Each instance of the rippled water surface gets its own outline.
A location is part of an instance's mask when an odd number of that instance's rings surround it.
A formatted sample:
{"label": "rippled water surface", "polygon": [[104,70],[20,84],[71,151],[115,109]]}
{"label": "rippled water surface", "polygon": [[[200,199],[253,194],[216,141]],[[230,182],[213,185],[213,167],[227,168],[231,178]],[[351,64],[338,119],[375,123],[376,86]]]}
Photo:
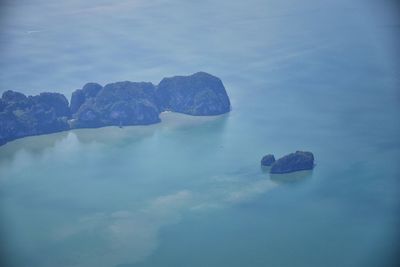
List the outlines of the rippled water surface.
{"label": "rippled water surface", "polygon": [[[70,96],[73,90],[90,81],[104,83],[122,80],[158,82],[164,76],[206,71],[222,78],[234,108],[229,114],[213,117],[196,117],[164,112],[160,124],[119,128],[84,129],[22,139],[0,147],[0,242],[4,266],[116,266],[120,267],[165,266],[269,266],[273,267],[314,266],[395,266],[399,243],[399,208],[400,108],[398,51],[400,23],[396,5],[389,1],[280,1],[275,0],[227,1],[70,1],[63,3],[42,0],[2,2],[0,22],[0,91],[15,89],[31,95],[44,91],[58,91]],[[278,157],[297,150],[312,150],[316,159],[316,169],[288,175],[271,175],[258,163],[264,154],[271,153]]]}

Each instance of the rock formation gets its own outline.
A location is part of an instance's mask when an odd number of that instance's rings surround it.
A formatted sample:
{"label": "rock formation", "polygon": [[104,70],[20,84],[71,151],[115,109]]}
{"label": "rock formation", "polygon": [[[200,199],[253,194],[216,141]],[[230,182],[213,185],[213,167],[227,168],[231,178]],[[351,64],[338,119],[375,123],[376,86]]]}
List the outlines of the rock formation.
{"label": "rock formation", "polygon": [[[140,83],[125,81],[127,82],[119,82],[108,84],[90,97],[79,98],[75,101],[71,101],[71,103],[80,103],[79,107],[73,115],[73,120],[71,124],[72,128],[85,128],[106,126],[113,125],[145,125],[160,122],[159,116],[160,110],[157,104],[155,93],[155,86],[151,83],[140,82]],[[75,91],[73,94],[77,95],[79,91]],[[81,92],[86,91],[84,86]],[[84,99],[83,103],[80,99]],[[73,106],[79,106],[77,104]]]}
{"label": "rock formation", "polygon": [[271,166],[274,162],[275,164],[275,159],[274,155],[270,154],[266,155],[261,159],[261,165],[264,166]]}
{"label": "rock formation", "polygon": [[177,76],[163,79],[159,84],[157,88],[157,98],[161,109],[192,115],[216,115],[228,112],[230,111],[230,101],[227,95],[224,87],[220,79],[204,72],[199,72],[189,76]]}
{"label": "rock formation", "polygon": [[72,95],[70,106],[64,95],[57,93],[42,93],[36,96],[28,96],[11,90],[4,92],[0,100],[0,145],[12,140],[23,137],[67,130],[73,128],[90,128],[114,125],[118,126],[127,125],[145,125],[160,122],[159,114],[164,111],[171,111],[194,115],[219,115],[230,111],[230,102],[223,85],[220,79],[204,72],[199,72],[189,76],[177,76],[169,78],[164,78],[157,87],[148,82],[121,82],[111,83],[104,86],[94,83],[88,83],[81,89],[75,90]]}
{"label": "rock formation", "polygon": [[274,163],[272,164],[270,172],[274,174],[287,173],[303,170],[309,170],[313,169],[314,165],[314,157],[312,153],[311,152],[297,151],[294,153],[292,153],[285,156],[279,159]]}
{"label": "rock formation", "polygon": [[67,99],[62,94],[56,93],[41,93],[40,95],[27,97],[23,94],[9,90],[3,93],[0,106],[0,145],[4,144],[9,141],[26,136],[50,133],[61,131],[69,129],[68,119],[70,116],[70,111]]}

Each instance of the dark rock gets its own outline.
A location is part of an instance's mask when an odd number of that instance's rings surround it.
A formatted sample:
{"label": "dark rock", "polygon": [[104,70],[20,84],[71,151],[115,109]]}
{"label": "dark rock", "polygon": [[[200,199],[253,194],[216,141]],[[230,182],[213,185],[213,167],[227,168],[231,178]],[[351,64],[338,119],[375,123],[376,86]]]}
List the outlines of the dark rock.
{"label": "dark rock", "polygon": [[107,85],[99,91],[95,97],[85,101],[74,115],[75,120],[72,127],[79,128],[83,128],[98,127],[110,125],[145,125],[160,122],[159,115],[160,111],[157,104],[154,85],[151,83],[139,82],[122,82],[112,83]]}
{"label": "dark rock", "polygon": [[275,162],[275,158],[274,155],[270,154],[266,155],[262,158],[261,163],[262,166],[270,166]]}
{"label": "dark rock", "polygon": [[6,102],[1,99],[0,100],[0,112],[3,112],[5,109],[7,105]]}
{"label": "dark rock", "polygon": [[100,84],[96,83],[88,83],[83,86],[82,91],[86,99],[96,97],[97,95],[103,87]]}
{"label": "dark rock", "polygon": [[96,97],[102,88],[102,86],[96,83],[88,83],[81,89],[79,89],[73,92],[72,94],[70,106],[71,113],[74,114],[76,113],[84,102],[92,98]]}
{"label": "dark rock", "polygon": [[52,93],[44,92],[46,93],[41,93],[37,96],[33,96],[32,99],[36,105],[42,105],[46,110],[51,109],[53,109],[56,116],[59,117],[70,117],[70,110],[68,106],[68,101],[65,96],[59,93]]}
{"label": "dark rock", "polygon": [[12,140],[22,137],[57,132],[74,128],[89,128],[113,125],[119,126],[126,125],[144,125],[160,122],[159,113],[166,110],[195,115],[216,115],[230,111],[230,102],[223,85],[220,79],[204,72],[200,72],[189,76],[179,76],[163,79],[157,89],[152,83],[140,82],[120,82],[108,84],[104,87],[95,83],[88,83],[84,87],[73,92],[70,107],[64,95],[57,93],[42,93],[38,95],[28,97],[21,93],[9,90],[3,93],[0,102],[0,145]]}
{"label": "dark rock", "polygon": [[205,72],[199,72],[189,76],[177,76],[163,79],[159,84],[157,88],[157,97],[159,105],[162,110],[166,110],[183,113],[191,115],[216,115],[225,113],[230,111],[230,102],[224,87],[220,79]]}
{"label": "dark rock", "polygon": [[73,128],[95,128],[99,127],[104,126],[104,124],[101,118],[101,114],[99,112],[96,108],[94,102],[94,100],[89,100],[82,105],[74,116],[75,119],[72,121],[71,126]]}
{"label": "dark rock", "polygon": [[314,165],[314,157],[312,153],[311,152],[297,151],[294,153],[292,153],[283,157],[279,159],[273,164],[272,164],[270,172],[273,173],[277,174],[282,173],[288,173],[303,170],[309,170],[313,169]]}
{"label": "dark rock", "polygon": [[61,131],[69,129],[69,126],[67,120],[70,114],[67,99],[63,95],[56,93],[42,93],[37,96],[31,96],[27,97],[23,94],[11,91],[8,91],[3,94],[2,100],[4,107],[0,113],[0,145],[15,139],[27,136],[50,133]]}
{"label": "dark rock", "polygon": [[79,109],[85,101],[86,100],[83,92],[82,89],[76,89],[72,94],[70,104],[70,108],[71,114],[75,114]]}
{"label": "dark rock", "polygon": [[2,145],[12,140],[25,136],[24,134],[24,130],[26,130],[24,126],[12,112],[1,112],[0,115],[0,145]]}
{"label": "dark rock", "polygon": [[18,102],[25,100],[26,100],[27,97],[23,94],[19,92],[11,91],[13,90],[7,90],[9,91],[5,91],[2,95],[2,100],[7,103]]}

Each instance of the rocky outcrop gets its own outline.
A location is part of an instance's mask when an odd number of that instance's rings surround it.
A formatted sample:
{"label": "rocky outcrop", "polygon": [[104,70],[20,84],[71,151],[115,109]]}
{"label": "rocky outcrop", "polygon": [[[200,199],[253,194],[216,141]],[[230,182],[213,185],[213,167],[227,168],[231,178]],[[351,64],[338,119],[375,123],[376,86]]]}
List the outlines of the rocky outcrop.
{"label": "rocky outcrop", "polygon": [[275,159],[274,155],[270,154],[266,155],[261,159],[261,165],[264,166],[268,166],[266,167],[273,165],[271,164],[275,163]]}
{"label": "rocky outcrop", "polygon": [[[78,109],[73,115],[74,120],[71,125],[74,128],[80,128],[97,127],[113,125],[145,125],[160,122],[159,115],[161,109],[158,108],[155,93],[155,86],[151,83],[140,82],[140,83],[126,81],[108,84],[98,92],[95,96],[85,97],[85,99]],[[74,94],[77,95],[79,91],[75,91]],[[78,100],[73,103],[79,103]],[[84,92],[85,88],[81,90]]]}
{"label": "rocky outcrop", "polygon": [[102,86],[96,83],[88,83],[81,89],[75,90],[72,94],[70,106],[71,113],[74,114],[77,112],[82,105],[84,103],[90,99],[96,97],[102,88]]}
{"label": "rocky outcrop", "polygon": [[272,164],[270,172],[274,174],[288,173],[298,171],[305,170],[309,170],[313,169],[314,165],[314,157],[312,153],[311,152],[299,151],[294,152],[296,153],[292,153],[285,156],[279,159],[274,163]]}
{"label": "rocky outcrop", "polygon": [[125,125],[145,125],[160,122],[159,114],[163,111],[173,111],[193,115],[216,115],[228,112],[230,108],[230,102],[223,85],[219,78],[203,72],[199,72],[189,76],[177,76],[163,79],[157,87],[148,82],[122,82],[110,83],[103,87],[96,83],[88,83],[81,89],[75,90],[72,95],[70,106],[67,100],[62,94],[54,93],[41,93],[40,95],[28,97],[21,93],[13,91],[5,91],[0,100],[0,145],[12,140],[25,136],[56,132],[76,128],[90,128],[114,125],[120,126]]}
{"label": "rocky outcrop", "polygon": [[27,97],[24,94],[12,91],[7,91],[2,94],[0,109],[0,145],[12,140],[26,136],[43,134],[61,131],[69,129],[68,119],[70,115],[70,112],[67,99],[62,94],[56,93],[41,93],[40,95]]}
{"label": "rocky outcrop", "polygon": [[40,94],[36,96],[32,96],[28,97],[28,99],[33,101],[34,105],[35,108],[39,107],[39,106],[45,110],[50,110],[54,111],[54,115],[57,117],[70,117],[70,110],[68,106],[68,101],[65,96],[59,93],[50,93],[44,92],[46,93],[40,93]]}
{"label": "rocky outcrop", "polygon": [[225,113],[230,111],[230,101],[223,85],[220,79],[205,72],[199,72],[189,76],[176,76],[168,78],[164,78],[159,84],[157,88],[157,97],[160,109],[193,115],[216,115]]}

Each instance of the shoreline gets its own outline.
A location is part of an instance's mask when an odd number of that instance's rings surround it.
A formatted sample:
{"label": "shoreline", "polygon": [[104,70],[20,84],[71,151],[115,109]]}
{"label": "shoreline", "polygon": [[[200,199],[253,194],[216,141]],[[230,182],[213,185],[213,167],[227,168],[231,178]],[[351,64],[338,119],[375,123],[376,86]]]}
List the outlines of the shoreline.
{"label": "shoreline", "polygon": [[85,131],[93,131],[99,129],[111,129],[120,130],[119,132],[126,129],[131,130],[136,130],[143,129],[150,130],[160,125],[170,126],[173,125],[178,127],[185,125],[191,125],[194,121],[195,124],[200,123],[204,123],[227,116],[230,113],[228,112],[222,114],[214,115],[208,115],[196,116],[178,112],[168,111],[164,111],[160,113],[160,119],[157,123],[145,124],[123,125],[123,129],[118,125],[110,125],[95,127],[72,128],[65,130],[52,132],[48,133],[29,135],[17,138],[0,145],[0,152],[4,147],[16,144],[16,142],[28,139],[29,138],[35,138],[54,135],[64,133],[66,134],[71,133]]}
{"label": "shoreline", "polygon": [[10,90],[3,93],[0,99],[0,119],[2,123],[0,127],[0,146],[14,140],[26,137],[84,128],[98,128],[110,126],[119,126],[149,125],[161,122],[160,116],[165,110],[195,116],[212,116],[224,114],[230,112],[231,108],[229,97],[221,80],[213,75],[203,72],[198,72],[188,76],[176,76],[163,78],[158,85],[147,82],[134,82],[126,81],[110,83],[103,86],[97,83],[89,82],[80,89],[76,89],[72,94],[70,102],[62,93],[44,92],[34,96],[27,96],[23,93]]}

